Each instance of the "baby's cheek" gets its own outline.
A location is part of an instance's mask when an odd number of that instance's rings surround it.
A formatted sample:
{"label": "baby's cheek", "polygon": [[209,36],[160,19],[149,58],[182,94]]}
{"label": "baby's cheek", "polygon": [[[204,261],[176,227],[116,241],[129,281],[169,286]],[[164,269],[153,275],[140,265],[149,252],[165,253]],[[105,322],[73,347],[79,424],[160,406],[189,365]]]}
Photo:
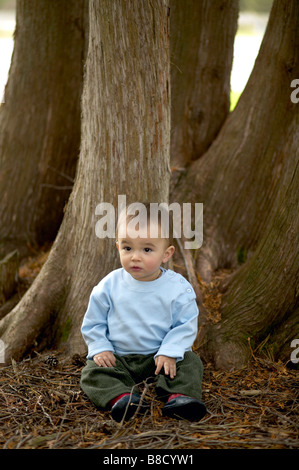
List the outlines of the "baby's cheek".
{"label": "baby's cheek", "polygon": [[159,262],[155,259],[149,259],[146,264],[147,268],[147,269],[152,270],[150,269],[155,269],[157,266],[157,262],[159,266]]}

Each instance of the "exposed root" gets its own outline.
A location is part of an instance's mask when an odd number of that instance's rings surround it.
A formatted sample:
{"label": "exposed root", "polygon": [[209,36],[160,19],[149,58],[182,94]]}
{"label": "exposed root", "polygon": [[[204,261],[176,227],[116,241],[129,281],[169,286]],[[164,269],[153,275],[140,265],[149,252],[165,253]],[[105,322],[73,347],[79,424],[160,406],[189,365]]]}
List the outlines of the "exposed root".
{"label": "exposed root", "polygon": [[[13,287],[10,291],[10,295],[6,295],[2,305],[0,301],[0,320],[6,316],[17,304],[31,285],[39,273],[49,254],[50,250],[49,246],[46,246],[37,251],[30,249],[31,254],[25,257],[15,265],[15,274],[14,272],[15,282]],[[7,285],[7,278],[5,281]]]}
{"label": "exposed root", "polygon": [[43,253],[39,255],[34,261],[30,260],[31,265],[29,270],[23,265],[20,271],[23,286],[28,286],[23,296],[15,307],[0,320],[0,337],[5,346],[5,363],[10,362],[11,358],[19,360],[33,347],[36,347],[36,341],[43,330],[49,326],[49,322],[53,320],[60,305],[60,301],[64,294],[64,280],[65,273],[62,268],[61,263],[57,262],[58,256],[57,251],[52,250],[46,264],[47,254]]}

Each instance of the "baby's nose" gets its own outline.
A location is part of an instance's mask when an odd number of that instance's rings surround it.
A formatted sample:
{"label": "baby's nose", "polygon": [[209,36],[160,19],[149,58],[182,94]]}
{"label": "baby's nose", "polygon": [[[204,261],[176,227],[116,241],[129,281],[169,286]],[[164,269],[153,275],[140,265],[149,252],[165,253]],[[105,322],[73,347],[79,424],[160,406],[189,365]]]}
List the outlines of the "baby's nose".
{"label": "baby's nose", "polygon": [[140,257],[138,252],[137,251],[133,251],[132,254],[132,258],[131,256],[132,260],[134,260],[141,258]]}

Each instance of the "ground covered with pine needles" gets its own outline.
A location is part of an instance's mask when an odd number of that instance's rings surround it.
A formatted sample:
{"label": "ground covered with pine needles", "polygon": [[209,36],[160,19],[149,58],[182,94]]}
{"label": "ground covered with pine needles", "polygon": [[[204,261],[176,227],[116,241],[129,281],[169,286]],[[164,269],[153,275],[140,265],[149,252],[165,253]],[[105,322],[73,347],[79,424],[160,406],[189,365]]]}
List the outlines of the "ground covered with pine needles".
{"label": "ground covered with pine needles", "polygon": [[210,364],[206,364],[203,385],[203,399],[209,411],[202,421],[196,423],[179,420],[163,418],[161,414],[162,403],[155,398],[154,385],[140,384],[140,389],[151,405],[144,416],[136,416],[126,423],[117,423],[113,421],[108,411],[97,410],[80,389],[80,374],[85,361],[82,357],[65,358],[59,351],[41,354],[35,353],[21,362],[2,367],[0,371],[0,449],[7,449],[270,449],[298,449],[298,371],[290,369],[280,363],[275,363],[266,359],[253,357],[246,368],[232,372],[216,371]]}
{"label": "ground covered with pine needles", "polygon": [[[246,368],[232,372],[216,371],[211,364],[206,364],[203,382],[203,399],[209,412],[200,422],[192,423],[183,420],[167,419],[162,417],[161,409],[163,405],[155,396],[154,385],[140,384],[140,391],[150,403],[150,409],[142,416],[136,416],[126,423],[117,423],[113,421],[108,411],[97,410],[80,388],[80,375],[86,359],[78,356],[67,358],[59,350],[42,353],[34,352],[22,361],[0,368],[0,449],[142,449],[146,450],[165,449],[298,449],[298,371],[264,357],[257,357],[255,352]],[[49,253],[47,249],[36,253],[20,265],[18,290],[12,302],[17,303],[39,272]],[[204,294],[203,299],[213,322],[219,322],[219,307],[221,300],[217,287],[219,280],[227,273],[220,273],[209,286],[200,284]],[[0,317],[6,314],[12,305],[0,307]]]}

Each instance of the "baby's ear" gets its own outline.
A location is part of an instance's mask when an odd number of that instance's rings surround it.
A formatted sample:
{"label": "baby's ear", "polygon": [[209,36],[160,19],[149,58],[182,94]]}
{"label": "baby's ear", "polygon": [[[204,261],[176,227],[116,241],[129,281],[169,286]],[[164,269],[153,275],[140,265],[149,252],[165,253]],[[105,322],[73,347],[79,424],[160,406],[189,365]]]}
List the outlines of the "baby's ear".
{"label": "baby's ear", "polygon": [[165,263],[171,258],[175,250],[175,247],[172,245],[170,245],[166,250],[164,254],[164,256],[162,261]]}
{"label": "baby's ear", "polygon": [[116,241],[116,245],[118,252],[119,250],[119,243],[120,242]]}

